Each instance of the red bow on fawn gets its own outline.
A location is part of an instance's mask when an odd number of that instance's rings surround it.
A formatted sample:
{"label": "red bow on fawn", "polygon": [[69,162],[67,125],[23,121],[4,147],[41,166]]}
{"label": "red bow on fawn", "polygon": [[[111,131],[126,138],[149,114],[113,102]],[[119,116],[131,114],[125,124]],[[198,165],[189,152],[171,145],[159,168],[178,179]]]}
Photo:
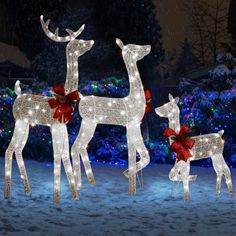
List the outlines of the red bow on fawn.
{"label": "red bow on fawn", "polygon": [[170,137],[175,141],[171,144],[170,149],[171,150],[175,152],[177,156],[176,157],[178,163],[181,160],[185,161],[185,162],[192,156],[190,152],[195,142],[195,140],[188,137],[189,131],[190,133],[190,129],[187,125],[183,125],[180,130],[179,133],[176,133],[173,129],[169,128],[165,129],[164,134],[165,137]]}
{"label": "red bow on fawn", "polygon": [[80,98],[78,91],[74,91],[66,95],[65,94],[64,84],[60,84],[53,87],[52,90],[54,93],[55,98],[50,99],[48,102],[51,108],[57,110],[55,110],[53,118],[58,119],[59,122],[63,122],[65,123],[68,121],[73,121],[73,116],[74,106],[75,102],[79,100]]}
{"label": "red bow on fawn", "polygon": [[146,89],[148,90],[145,90],[146,105],[145,110],[146,113],[150,111],[151,111],[152,106],[151,105],[151,100],[152,98],[150,90]]}

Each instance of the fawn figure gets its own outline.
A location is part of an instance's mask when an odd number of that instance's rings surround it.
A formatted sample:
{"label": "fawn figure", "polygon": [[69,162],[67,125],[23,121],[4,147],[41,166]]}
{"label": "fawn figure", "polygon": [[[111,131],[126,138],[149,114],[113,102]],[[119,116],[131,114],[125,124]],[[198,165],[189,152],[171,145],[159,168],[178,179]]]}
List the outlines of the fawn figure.
{"label": "fawn figure", "polygon": [[[211,157],[213,165],[215,171],[217,176],[216,181],[216,191],[220,194],[221,186],[221,180],[224,175],[227,187],[230,194],[233,194],[233,188],[230,170],[225,161],[223,156],[224,142],[222,138],[224,131],[222,130],[217,133],[214,133],[190,137],[195,140],[195,144],[190,151],[192,156],[186,161],[176,161],[174,166],[171,170],[169,174],[170,180],[175,181],[183,181],[184,196],[184,200],[189,200],[189,180],[195,180],[197,176],[189,176],[190,168],[190,161],[198,160],[206,158]],[[169,102],[160,107],[155,109],[156,113],[161,117],[166,117],[169,121],[169,127],[178,133],[180,130],[179,108],[177,104],[180,98],[175,98],[169,93]],[[173,141],[170,137],[169,140],[171,145]]]}

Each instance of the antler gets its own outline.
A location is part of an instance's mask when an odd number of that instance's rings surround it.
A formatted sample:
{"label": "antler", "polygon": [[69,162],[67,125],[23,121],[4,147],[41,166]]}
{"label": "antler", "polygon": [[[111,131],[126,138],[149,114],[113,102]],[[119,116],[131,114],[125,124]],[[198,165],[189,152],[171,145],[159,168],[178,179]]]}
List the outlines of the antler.
{"label": "antler", "polygon": [[56,28],[55,33],[52,33],[48,28],[50,21],[50,19],[48,19],[45,23],[42,15],[41,14],[40,19],[42,27],[43,30],[48,37],[54,41],[59,42],[68,42],[73,40],[81,34],[85,27],[85,24],[84,24],[80,27],[78,31],[74,32],[72,30],[68,29],[66,29],[66,30],[69,35],[62,37],[58,35],[59,30],[60,29]]}

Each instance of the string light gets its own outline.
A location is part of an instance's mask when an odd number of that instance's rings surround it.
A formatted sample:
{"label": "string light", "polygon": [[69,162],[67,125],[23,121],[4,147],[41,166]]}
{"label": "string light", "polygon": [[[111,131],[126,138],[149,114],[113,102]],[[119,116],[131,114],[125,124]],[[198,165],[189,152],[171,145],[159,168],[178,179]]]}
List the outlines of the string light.
{"label": "string light", "polygon": [[[213,165],[215,171],[217,176],[216,181],[216,190],[219,194],[221,190],[221,180],[224,175],[229,193],[233,195],[233,188],[230,170],[225,161],[223,156],[224,142],[222,138],[224,131],[222,130],[217,133],[213,133],[204,135],[195,136],[190,138],[195,139],[195,143],[190,151],[192,156],[188,161],[176,161],[174,166],[171,170],[169,174],[170,180],[175,181],[183,181],[184,196],[184,200],[189,200],[189,181],[193,181],[196,180],[197,175],[189,176],[190,170],[190,161],[198,160],[206,158],[211,157]],[[180,98],[175,98],[169,93],[169,102],[160,107],[156,108],[155,111],[159,116],[168,118],[169,122],[169,127],[178,133],[180,129],[179,108],[177,104]],[[170,145],[172,144],[173,140],[169,138]]]}
{"label": "string light", "polygon": [[[54,114],[54,109],[51,109],[48,102],[51,97],[28,94],[21,94],[20,82],[18,80],[15,85],[15,91],[17,97],[13,105],[13,114],[16,121],[13,136],[9,145],[6,151],[5,159],[5,197],[10,197],[11,193],[12,156],[13,157],[14,152],[15,154],[21,177],[24,186],[25,192],[30,192],[30,187],[23,159],[22,152],[28,138],[29,125],[35,125],[37,124],[51,127],[54,156],[54,203],[58,204],[59,201],[60,189],[61,160],[62,160],[71,190],[72,196],[75,200],[78,198],[72,166],[69,157],[69,145],[66,124],[60,122],[56,119],[53,118]],[[69,36],[62,37],[58,36],[58,28],[53,34],[48,28],[50,20],[45,23],[42,16],[40,17],[42,28],[43,30],[48,37],[54,41],[59,42],[68,42],[66,47],[67,65],[67,72],[65,86],[66,94],[76,90],[77,92],[78,82],[78,57],[91,49],[94,43],[94,40],[78,40],[76,39],[82,32],[85,26],[84,24],[78,31],[74,32],[68,29],[65,30],[69,33]]]}
{"label": "string light", "polygon": [[[86,148],[89,142],[93,137],[97,124],[106,124],[121,125],[127,127],[128,155],[128,161],[129,167],[124,173],[125,176],[129,178],[129,193],[133,196],[136,192],[136,173],[145,167],[150,161],[149,155],[143,141],[140,129],[140,124],[145,112],[146,101],[142,83],[137,66],[137,61],[150,53],[150,46],[140,46],[132,44],[124,45],[120,39],[116,39],[117,45],[121,48],[124,61],[128,72],[130,87],[130,91],[128,96],[124,98],[114,98],[91,96],[83,96],[80,101],[79,106],[79,112],[82,118],[81,128],[77,137],[72,147],[72,153],[71,151],[73,162],[74,172],[76,179],[77,187],[81,188],[81,179],[80,156],[84,165],[87,176],[90,183],[95,183],[93,174],[89,160],[87,150]],[[139,152],[140,160],[136,162],[136,152]]]}

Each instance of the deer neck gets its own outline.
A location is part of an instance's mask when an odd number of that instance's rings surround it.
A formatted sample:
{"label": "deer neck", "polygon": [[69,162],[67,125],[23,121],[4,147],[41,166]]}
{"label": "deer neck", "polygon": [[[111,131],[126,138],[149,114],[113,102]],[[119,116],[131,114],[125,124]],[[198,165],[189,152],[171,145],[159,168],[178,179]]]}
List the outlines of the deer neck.
{"label": "deer neck", "polygon": [[78,78],[79,74],[78,67],[78,57],[74,54],[68,53],[67,51],[67,72],[66,76],[65,89],[67,93],[68,93],[79,90],[78,89]]}
{"label": "deer neck", "polygon": [[[177,134],[180,130],[180,125],[179,112],[177,112],[171,116],[168,117],[169,123],[169,128],[173,129]],[[173,141],[170,137],[169,139],[170,145]]]}
{"label": "deer neck", "polygon": [[128,74],[129,78],[130,90],[130,95],[135,97],[136,96],[142,96],[145,100],[145,97],[142,83],[139,72],[137,65],[137,62],[132,60],[124,59]]}

